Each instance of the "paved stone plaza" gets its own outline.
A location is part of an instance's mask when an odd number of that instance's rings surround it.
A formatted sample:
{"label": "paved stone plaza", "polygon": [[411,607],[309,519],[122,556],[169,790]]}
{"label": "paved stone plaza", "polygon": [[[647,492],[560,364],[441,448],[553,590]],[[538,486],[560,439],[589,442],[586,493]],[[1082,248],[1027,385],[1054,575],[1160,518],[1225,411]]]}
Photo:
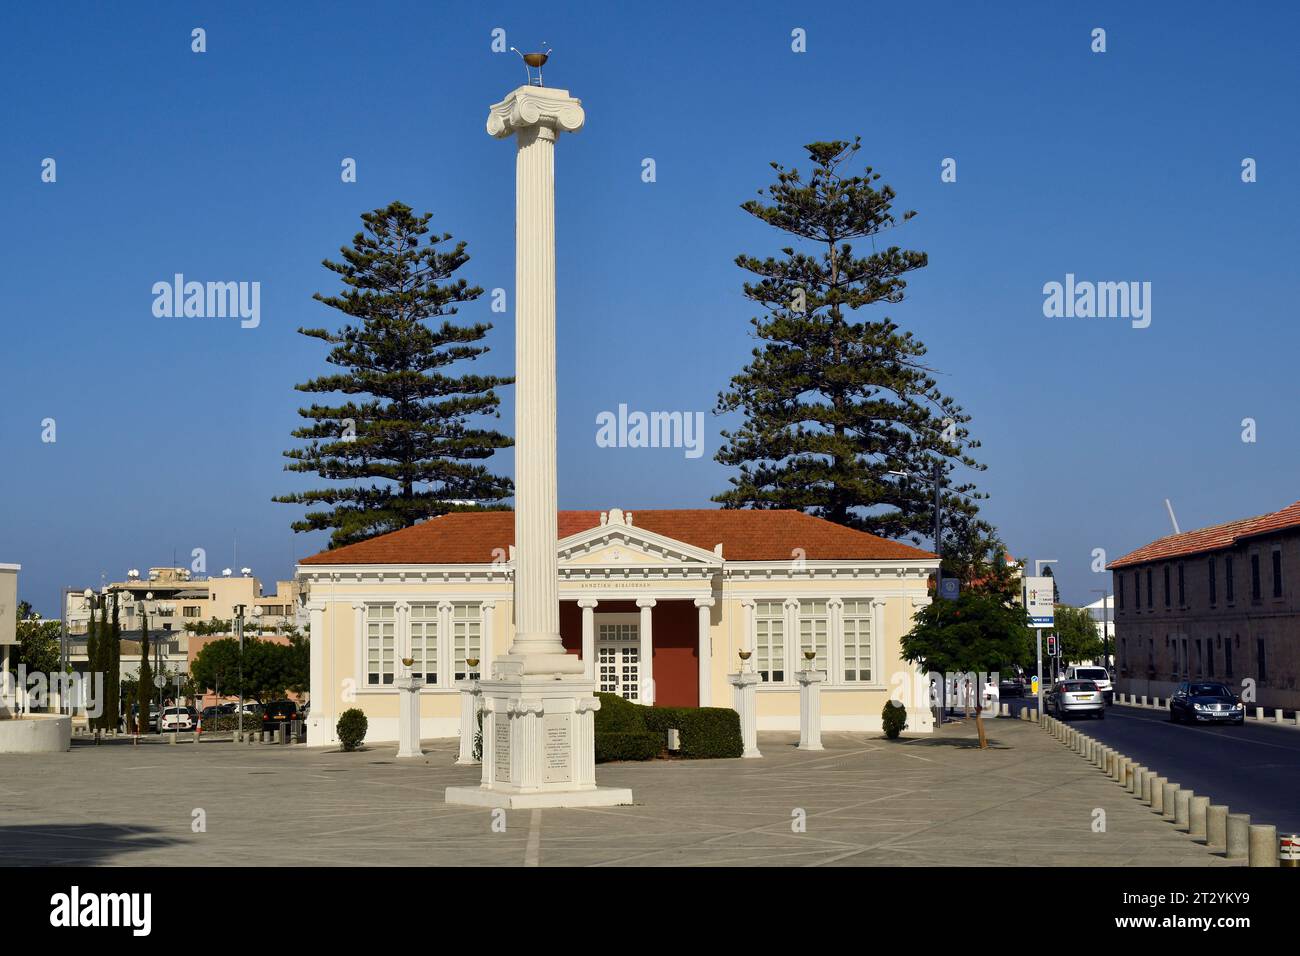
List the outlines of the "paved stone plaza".
{"label": "paved stone plaza", "polygon": [[[0,865],[68,864],[111,865],[956,865],[1181,866],[1232,865],[1193,842],[1032,724],[1006,719],[988,722],[992,751],[976,750],[973,722],[945,728],[940,736],[892,743],[872,734],[826,734],[823,753],[798,752],[795,734],[760,734],[761,760],[679,761],[599,766],[600,784],[631,787],[637,805],[606,809],[509,812],[505,833],[492,831],[491,811],[444,805],[443,788],[477,781],[478,767],[455,767],[455,741],[432,741],[426,759],[396,762],[394,745],[348,754],[322,749],[224,743],[75,743],[69,754],[0,757]],[[1106,833],[1092,832],[1093,810],[1106,810]],[[794,810],[806,812],[806,833],[792,832]],[[191,832],[197,809],[206,811],[206,833]]]}

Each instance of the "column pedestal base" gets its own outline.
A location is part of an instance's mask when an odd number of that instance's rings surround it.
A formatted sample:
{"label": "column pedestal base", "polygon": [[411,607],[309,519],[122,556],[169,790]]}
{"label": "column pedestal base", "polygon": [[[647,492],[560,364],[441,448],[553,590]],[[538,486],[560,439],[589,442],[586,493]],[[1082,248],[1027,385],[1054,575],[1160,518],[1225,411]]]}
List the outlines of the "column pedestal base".
{"label": "column pedestal base", "polygon": [[396,682],[399,693],[399,718],[398,722],[399,746],[396,756],[400,758],[424,757],[420,744],[420,690],[424,683],[422,679],[411,677],[399,677]]}
{"label": "column pedestal base", "polygon": [[447,804],[510,809],[613,806],[633,803],[630,788],[596,788],[594,769],[594,714],[600,705],[594,694],[595,681],[517,675],[479,682],[483,712],[482,775],[480,786],[448,787],[444,796]]}
{"label": "column pedestal base", "polygon": [[823,672],[812,670],[804,670],[796,674],[796,679],[800,687],[800,737],[798,749],[812,751],[822,751],[820,691],[825,677]]}
{"label": "column pedestal base", "polygon": [[762,758],[757,745],[756,726],[756,687],[762,680],[759,674],[752,672],[742,672],[728,676],[728,682],[734,687],[734,707],[739,714],[743,745],[742,758]]}

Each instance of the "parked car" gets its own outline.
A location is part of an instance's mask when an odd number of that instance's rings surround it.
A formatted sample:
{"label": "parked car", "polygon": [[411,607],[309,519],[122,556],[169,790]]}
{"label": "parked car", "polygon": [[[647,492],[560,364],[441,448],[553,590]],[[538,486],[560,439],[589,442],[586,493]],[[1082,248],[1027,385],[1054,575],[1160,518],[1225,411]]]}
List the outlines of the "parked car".
{"label": "parked car", "polygon": [[1007,697],[1013,697],[1022,698],[1025,694],[1025,685],[1023,679],[1018,677],[1004,677],[999,679],[999,696],[1004,698]]}
{"label": "parked car", "polygon": [[166,707],[161,713],[161,732],[184,731],[193,730],[194,723],[189,707]]}
{"label": "parked car", "polygon": [[1091,681],[1065,679],[1059,681],[1051,688],[1046,696],[1045,705],[1047,712],[1064,721],[1075,714],[1105,718],[1105,703],[1101,690],[1095,682]]}
{"label": "parked car", "polygon": [[1245,708],[1241,702],[1226,685],[1218,682],[1183,682],[1169,700],[1170,721],[1195,723],[1203,721],[1213,723],[1233,723],[1241,727],[1245,721]]}
{"label": "parked car", "polygon": [[[148,732],[156,732],[158,729],[159,713],[157,705],[151,703],[149,707],[148,726],[147,728]],[[134,732],[137,722],[138,708],[138,704],[132,704],[130,711],[130,718],[128,726],[128,732]]]}
{"label": "parked car", "polygon": [[280,723],[300,720],[297,704],[293,701],[285,699],[272,701],[265,705],[262,717],[263,729],[269,731],[278,729]]}
{"label": "parked car", "polygon": [[1094,682],[1102,693],[1105,705],[1110,705],[1113,701],[1113,685],[1110,672],[1104,666],[1089,665],[1069,666],[1065,675],[1065,680],[1081,680]]}

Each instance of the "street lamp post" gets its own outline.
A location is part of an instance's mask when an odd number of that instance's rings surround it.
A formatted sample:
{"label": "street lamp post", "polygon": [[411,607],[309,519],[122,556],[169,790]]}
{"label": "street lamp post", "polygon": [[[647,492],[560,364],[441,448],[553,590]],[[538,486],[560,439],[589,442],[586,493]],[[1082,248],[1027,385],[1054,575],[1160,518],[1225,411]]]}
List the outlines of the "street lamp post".
{"label": "street lamp post", "polygon": [[[934,491],[934,547],[936,556],[940,559],[936,572],[935,602],[940,600],[942,584],[941,544],[942,524],[942,493],[943,485],[941,460],[936,459],[934,463],[934,477],[930,479],[904,471],[890,471],[886,474],[906,478],[914,478],[932,483]],[[947,677],[945,674],[942,689],[942,697],[940,705],[937,724],[941,726],[946,716]]]}
{"label": "street lamp post", "polygon": [[238,684],[237,729],[236,742],[242,742],[243,708],[243,696],[242,663],[244,640],[244,604],[234,606],[234,620],[236,636],[238,643]]}
{"label": "street lamp post", "polygon": [[[88,613],[87,634],[87,648],[89,648],[89,637],[94,619],[94,591],[90,588],[86,588],[83,593]],[[67,595],[73,590],[65,587],[63,597],[64,611],[63,640],[65,644],[64,655],[65,653],[64,665],[65,671],[67,666],[67,658],[66,645],[68,628],[66,618]],[[87,673],[91,675],[91,680],[93,684],[93,674],[91,674],[90,669],[94,662],[88,660]],[[105,635],[100,635],[98,639],[103,640]]]}
{"label": "street lamp post", "polygon": [[1109,588],[1093,588],[1092,593],[1102,593],[1102,620],[1103,662],[1109,671],[1111,664],[1111,657],[1109,639]]}

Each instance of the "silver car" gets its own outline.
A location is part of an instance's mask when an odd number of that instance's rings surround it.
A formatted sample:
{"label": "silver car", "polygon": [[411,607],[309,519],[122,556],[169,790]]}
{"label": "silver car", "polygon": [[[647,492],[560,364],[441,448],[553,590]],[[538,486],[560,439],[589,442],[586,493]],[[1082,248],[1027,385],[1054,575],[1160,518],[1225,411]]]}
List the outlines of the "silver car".
{"label": "silver car", "polygon": [[1045,701],[1046,710],[1061,720],[1068,719],[1070,715],[1078,714],[1105,719],[1105,700],[1102,692],[1095,682],[1086,680],[1066,680],[1057,682],[1050,690]]}

